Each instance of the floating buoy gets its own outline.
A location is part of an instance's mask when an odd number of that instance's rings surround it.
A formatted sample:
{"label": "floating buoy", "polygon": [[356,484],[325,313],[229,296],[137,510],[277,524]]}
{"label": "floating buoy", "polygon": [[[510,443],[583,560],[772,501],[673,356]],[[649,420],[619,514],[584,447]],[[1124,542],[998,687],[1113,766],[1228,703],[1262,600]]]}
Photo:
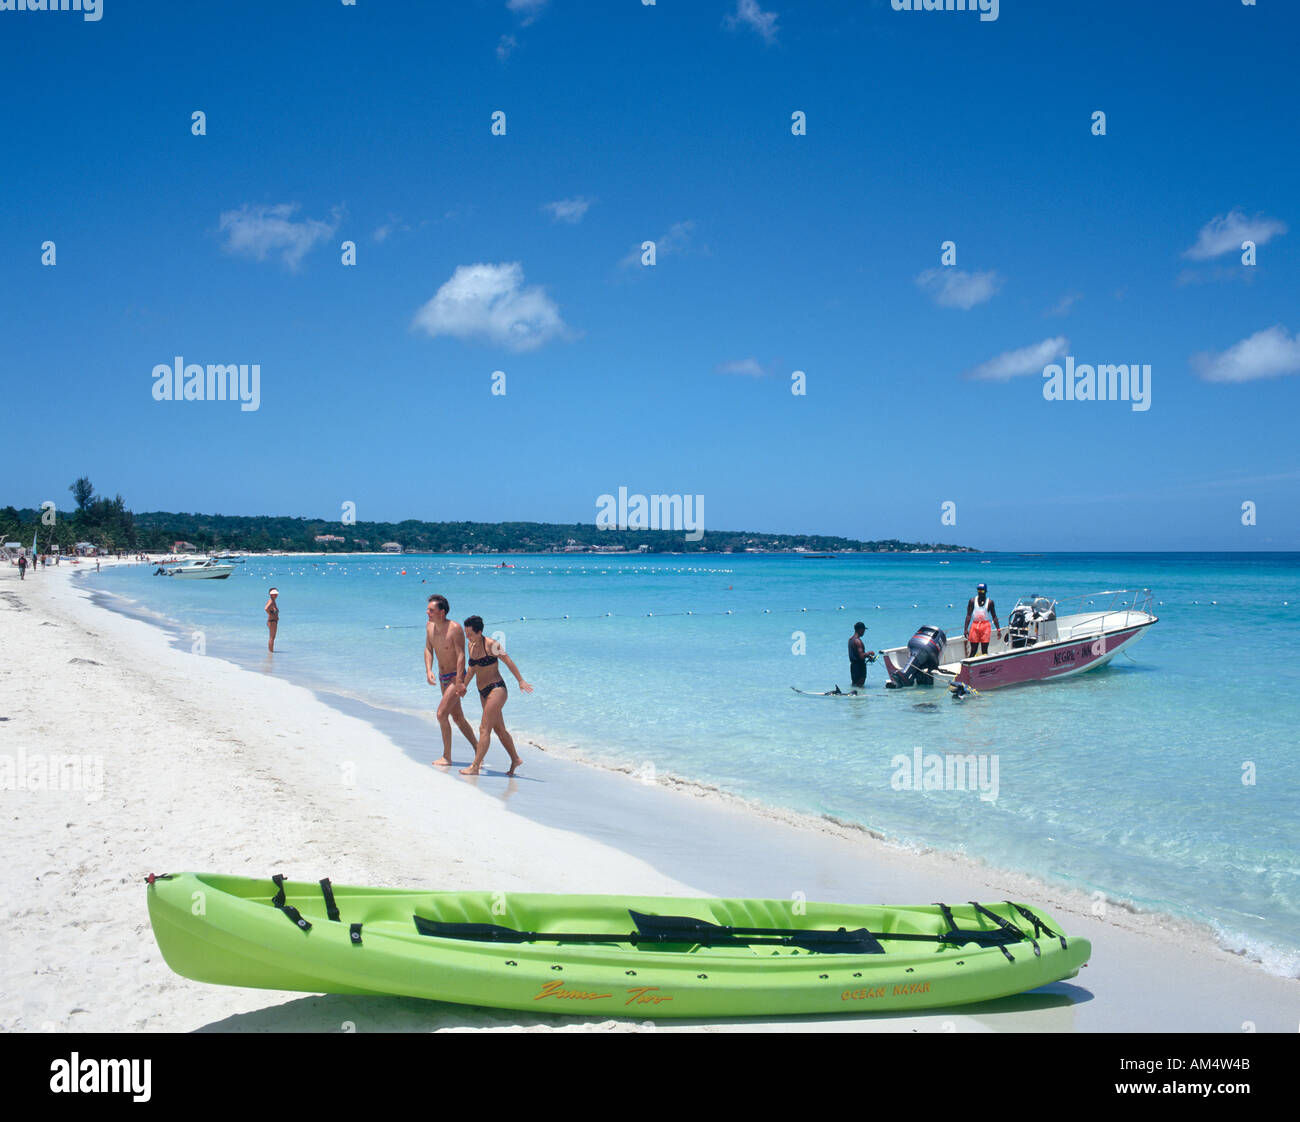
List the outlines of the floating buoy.
{"label": "floating buoy", "polygon": [[406,570],[402,570],[399,575],[407,575],[406,572]]}

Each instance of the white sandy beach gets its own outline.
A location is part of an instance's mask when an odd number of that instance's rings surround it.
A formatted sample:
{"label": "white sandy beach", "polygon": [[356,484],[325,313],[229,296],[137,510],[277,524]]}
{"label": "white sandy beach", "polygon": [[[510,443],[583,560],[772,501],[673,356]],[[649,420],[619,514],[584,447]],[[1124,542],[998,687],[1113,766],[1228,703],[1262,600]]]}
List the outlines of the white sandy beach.
{"label": "white sandy beach", "polygon": [[[437,1029],[644,1029],[648,1024],[514,1013],[403,999],[296,994],[207,986],[175,976],[163,963],[149,929],[143,881],[146,873],[187,870],[332,879],[335,883],[500,890],[700,894],[704,888],[672,879],[701,866],[663,852],[651,859],[516,814],[489,791],[411,759],[389,736],[296,685],[210,657],[174,649],[161,630],[94,605],[71,565],[19,577],[16,569],[0,566],[0,755],[27,762],[56,754],[78,757],[81,774],[74,789],[34,789],[30,782],[1,791],[6,859],[0,874],[7,944],[0,966],[0,1029],[8,1031],[429,1031]],[[1203,938],[1112,906],[1095,916],[1085,901],[966,863],[903,852],[846,831],[819,833],[719,802],[710,813],[732,817],[737,832],[804,864],[807,885],[830,884],[821,866],[853,869],[853,897],[862,902],[901,903],[1017,897],[1041,904],[1095,948],[1092,963],[1069,983],[986,1006],[921,1015],[782,1020],[781,1030],[894,1031],[1294,1031],[1300,1020],[1300,981],[1273,976]],[[694,793],[662,789],[654,794],[666,811],[689,821],[702,800]],[[718,888],[742,853],[734,841],[707,890],[743,894],[743,885]],[[658,1023],[658,1031],[707,1026]],[[748,1021],[726,1029],[763,1029]]]}

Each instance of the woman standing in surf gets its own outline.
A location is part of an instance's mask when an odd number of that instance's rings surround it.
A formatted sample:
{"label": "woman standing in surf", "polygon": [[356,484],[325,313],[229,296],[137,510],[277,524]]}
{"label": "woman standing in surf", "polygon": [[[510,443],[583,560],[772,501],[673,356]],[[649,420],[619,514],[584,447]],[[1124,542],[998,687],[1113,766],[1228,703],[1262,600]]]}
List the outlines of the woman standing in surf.
{"label": "woman standing in surf", "polygon": [[515,749],[513,740],[505,726],[502,711],[509,694],[497,664],[503,661],[517,679],[522,690],[531,693],[534,688],[525,681],[501,644],[483,634],[484,621],[475,614],[464,621],[467,643],[468,662],[465,680],[467,686],[472,678],[478,688],[483,711],[475,759],[469,767],[461,769],[461,774],[478,775],[489,745],[491,734],[495,731],[499,740],[510,755],[512,763],[507,776],[514,776],[522,761]]}
{"label": "woman standing in surf", "polygon": [[268,600],[264,607],[267,617],[267,622],[269,634],[268,645],[268,651],[274,654],[274,644],[278,628],[279,612],[277,600],[278,596],[278,589],[273,587],[269,589]]}

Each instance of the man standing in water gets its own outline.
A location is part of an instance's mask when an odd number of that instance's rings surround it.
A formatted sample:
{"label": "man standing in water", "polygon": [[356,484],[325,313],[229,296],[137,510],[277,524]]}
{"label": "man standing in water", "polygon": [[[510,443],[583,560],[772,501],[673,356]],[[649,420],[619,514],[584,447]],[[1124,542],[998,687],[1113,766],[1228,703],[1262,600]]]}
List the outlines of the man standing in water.
{"label": "man standing in water", "polygon": [[[443,595],[432,594],[428,601],[424,659],[428,684],[439,686],[442,694],[437,713],[444,749],[443,757],[434,760],[434,766],[444,767],[451,766],[452,720],[477,752],[478,739],[462,711],[461,700],[467,689],[463,681],[465,666],[465,634],[460,624],[447,618],[450,603]],[[433,673],[435,659],[439,673],[436,684]]]}
{"label": "man standing in water", "polygon": [[977,587],[977,593],[968,603],[964,629],[968,647],[968,657],[981,654],[987,654],[991,635],[992,628],[996,627],[998,636],[1001,637],[1001,630],[992,598],[988,597],[986,584],[980,582]]}
{"label": "man standing in water", "polygon": [[868,663],[875,660],[875,652],[867,651],[862,637],[866,629],[865,623],[858,621],[854,626],[854,635],[849,639],[848,644],[852,688],[860,688],[865,686],[867,667]]}

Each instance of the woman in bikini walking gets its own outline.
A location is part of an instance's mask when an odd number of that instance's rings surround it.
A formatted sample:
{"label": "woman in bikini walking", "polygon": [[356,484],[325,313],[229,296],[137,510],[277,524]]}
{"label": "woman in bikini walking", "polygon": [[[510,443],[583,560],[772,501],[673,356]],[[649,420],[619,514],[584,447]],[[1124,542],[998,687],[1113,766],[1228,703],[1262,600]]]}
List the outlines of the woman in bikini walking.
{"label": "woman in bikini walking", "polygon": [[502,661],[515,676],[522,690],[531,693],[533,688],[523,677],[500,643],[483,635],[484,622],[480,616],[471,616],[464,621],[469,656],[465,679],[467,686],[472,679],[478,688],[483,710],[478,744],[474,761],[469,767],[461,769],[461,774],[478,775],[494,731],[512,759],[508,776],[513,776],[522,763],[504,723],[502,710],[509,694],[497,664]]}

